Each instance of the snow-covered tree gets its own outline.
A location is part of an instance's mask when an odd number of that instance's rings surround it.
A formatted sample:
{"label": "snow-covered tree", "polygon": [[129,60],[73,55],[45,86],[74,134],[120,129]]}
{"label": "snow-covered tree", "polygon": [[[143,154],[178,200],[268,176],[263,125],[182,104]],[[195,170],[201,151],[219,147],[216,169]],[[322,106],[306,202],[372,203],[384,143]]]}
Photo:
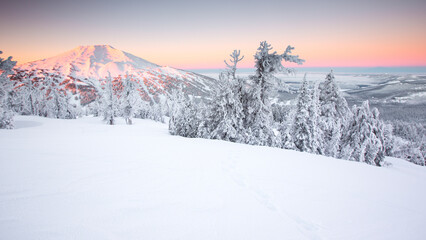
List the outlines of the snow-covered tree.
{"label": "snow-covered tree", "polygon": [[82,110],[79,101],[74,101],[72,93],[68,91],[64,90],[62,90],[61,93],[63,100],[65,103],[65,107],[63,111],[63,115],[59,117],[61,118],[66,119],[75,119],[82,114]]}
{"label": "snow-covered tree", "polygon": [[[215,95],[211,103],[210,111],[208,113],[208,119],[207,128],[210,133],[208,138],[225,140],[235,142],[244,142],[244,135],[245,130],[243,124],[244,117],[242,101],[243,88],[244,80],[236,77],[237,63],[243,59],[240,55],[240,51],[234,50],[231,56],[230,62],[233,64],[231,65],[225,62],[228,69],[220,74],[220,86],[216,91]],[[204,126],[203,129],[207,129]]]}
{"label": "snow-covered tree", "polygon": [[123,86],[120,99],[122,114],[122,116],[125,118],[126,124],[132,125],[132,119],[134,115],[136,110],[138,110],[141,106],[141,97],[139,92],[137,88],[137,84],[133,79],[133,77],[127,74],[125,78],[123,79],[122,84]]}
{"label": "snow-covered tree", "polygon": [[197,109],[194,103],[189,97],[185,97],[184,93],[182,88],[179,88],[172,93],[172,101],[173,103],[169,121],[169,131],[172,135],[176,135],[193,138],[198,136],[199,120],[197,117]]}
{"label": "snow-covered tree", "polygon": [[38,105],[42,102],[43,96],[41,89],[42,87],[42,78],[38,77],[39,73],[39,70],[25,71],[18,71],[18,69],[14,80],[17,86],[16,85],[17,96],[18,94],[17,101],[21,101],[20,105],[21,105],[18,109],[19,113],[27,115],[41,115],[41,107]]}
{"label": "snow-covered tree", "polygon": [[300,89],[297,101],[296,110],[294,120],[292,124],[292,130],[291,137],[294,142],[294,145],[297,150],[304,152],[316,153],[321,154],[322,152],[322,148],[321,139],[322,135],[319,128],[318,129],[317,123],[319,116],[319,108],[318,89],[318,85],[316,84],[313,90],[309,90],[308,85],[305,73],[305,76]]}
{"label": "snow-covered tree", "polygon": [[108,125],[114,125],[115,123],[115,116],[116,118],[118,111],[119,113],[119,105],[118,100],[115,89],[114,90],[113,80],[110,74],[109,74],[105,81],[103,88],[99,88],[99,92],[101,92],[102,100],[102,110],[104,118],[104,119]]}
{"label": "snow-covered tree", "polygon": [[312,138],[311,146],[312,144],[312,152],[318,154],[323,154],[324,152],[324,136],[322,131],[318,124],[320,120],[320,111],[321,113],[319,98],[320,91],[319,88],[319,83],[315,81],[314,86],[314,87],[312,91],[311,102],[309,110],[309,115],[308,124],[311,128]]}
{"label": "snow-covered tree", "polygon": [[240,50],[234,50],[230,55],[230,61],[229,65],[228,63],[225,59],[224,61],[227,67],[227,71],[232,78],[233,79],[235,80],[237,78],[236,75],[237,65],[242,59],[243,61],[244,56],[240,57]]}
{"label": "snow-covered tree", "polygon": [[375,108],[371,110],[370,109],[368,101],[365,101],[360,107],[354,106],[352,109],[353,115],[352,119],[350,119],[348,127],[343,136],[342,143],[341,158],[362,162],[381,167],[385,156],[385,139],[384,135],[385,131],[383,122],[379,118],[379,111]]}
{"label": "snow-covered tree", "polygon": [[165,122],[164,117],[165,116],[162,103],[160,102],[153,102],[152,105],[152,110],[153,114],[151,119],[155,121],[164,123]]}
{"label": "snow-covered tree", "polygon": [[211,130],[210,138],[214,139],[218,139],[236,142],[242,140],[243,136],[241,135],[243,130],[243,118],[242,105],[238,98],[235,95],[233,83],[234,80],[230,78],[223,73],[220,78],[222,85],[217,91],[216,95],[212,102],[212,105],[210,109],[210,113],[209,126]]}
{"label": "snow-covered tree", "polygon": [[98,116],[102,115],[102,98],[101,93],[97,91],[95,97],[93,101],[88,104],[87,104],[86,108],[87,108],[89,114],[93,114],[94,117],[98,117]]}
{"label": "snow-covered tree", "polygon": [[182,117],[184,104],[185,100],[185,96],[181,87],[172,90],[169,101],[170,105],[169,107],[170,109],[169,128],[169,132],[173,135],[180,135],[180,129],[184,128],[180,125],[181,123],[180,121]]}
{"label": "snow-covered tree", "polygon": [[392,133],[392,148],[390,152],[390,156],[392,156],[405,159],[411,162],[422,166],[426,166],[426,128],[422,124],[413,122],[393,121],[392,124],[393,128]]}
{"label": "snow-covered tree", "polygon": [[[30,88],[26,90],[26,86],[21,86],[24,94],[27,90],[31,99],[35,96],[40,96],[37,101],[38,115],[52,118],[67,119],[75,119],[80,113],[79,108],[80,106],[78,102],[72,99],[72,94],[66,90],[66,88],[63,84],[64,80],[64,76],[58,71],[53,73],[45,70],[41,70],[41,76],[38,80],[38,87],[34,89],[34,81],[30,79],[27,84]],[[36,94],[33,92],[40,92]]]}
{"label": "snow-covered tree", "polygon": [[207,106],[205,102],[201,101],[197,106],[197,114],[198,124],[197,137],[199,138],[203,138],[210,139],[211,135],[210,118],[211,120],[211,106],[209,105]]}
{"label": "snow-covered tree", "polygon": [[292,128],[292,136],[296,149],[303,152],[312,152],[313,150],[312,142],[313,138],[312,130],[312,126],[309,125],[310,113],[309,109],[311,106],[311,94],[308,87],[308,83],[306,77],[306,73],[305,75],[298,96],[296,110],[294,122]]}
{"label": "snow-covered tree", "polygon": [[141,101],[136,110],[134,115],[136,118],[145,119],[149,119],[160,122],[164,122],[164,115],[163,108],[161,102],[160,103],[152,102]]}
{"label": "snow-covered tree", "polygon": [[280,142],[281,148],[288,149],[296,149],[292,136],[292,128],[295,116],[295,106],[292,104],[288,105],[284,105],[274,104],[272,107],[273,115],[275,124],[277,125],[277,129],[279,133]]}
{"label": "snow-covered tree", "polygon": [[320,116],[318,124],[323,134],[324,150],[323,154],[337,158],[340,150],[340,140],[343,132],[346,127],[348,120],[351,116],[351,112],[345,99],[341,94],[340,90],[335,80],[332,70],[326,77],[325,82],[320,87],[319,101],[321,105],[320,110]]}
{"label": "snow-covered tree", "polygon": [[245,119],[245,125],[246,129],[250,129],[251,135],[251,143],[256,145],[279,146],[280,144],[273,130],[273,117],[269,100],[269,95],[272,87],[273,87],[275,79],[273,75],[278,72],[290,72],[291,70],[282,66],[282,60],[301,64],[305,61],[301,59],[296,55],[291,55],[291,53],[294,48],[289,45],[283,54],[277,54],[277,52],[270,52],[272,49],[271,45],[265,41],[260,43],[258,50],[255,55],[255,67],[256,71],[254,76],[250,76],[253,83],[244,105]]}
{"label": "snow-covered tree", "polygon": [[47,72],[43,72],[44,77],[42,82],[43,84],[42,88],[43,100],[45,103],[45,108],[44,110],[45,116],[53,118],[64,118],[66,114],[65,112],[66,106],[66,101],[65,96],[61,96],[60,84],[63,79],[58,75],[52,74]]}
{"label": "snow-covered tree", "polygon": [[[12,61],[12,56],[7,59],[0,58],[0,128],[11,129],[14,127],[13,122],[13,116],[14,114],[10,107],[10,104],[8,104],[10,92],[13,91],[13,85],[8,75],[12,74],[12,70],[16,63],[15,61]],[[2,54],[1,50],[0,54]]]}

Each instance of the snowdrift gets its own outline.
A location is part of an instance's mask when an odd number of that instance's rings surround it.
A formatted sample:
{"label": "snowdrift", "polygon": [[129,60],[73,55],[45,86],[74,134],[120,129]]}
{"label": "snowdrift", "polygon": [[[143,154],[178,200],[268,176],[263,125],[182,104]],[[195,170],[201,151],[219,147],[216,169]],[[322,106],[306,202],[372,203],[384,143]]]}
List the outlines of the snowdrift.
{"label": "snowdrift", "polygon": [[124,121],[114,126],[103,125],[100,118],[87,117],[75,120],[59,120],[28,116],[17,116],[15,130],[0,130],[0,239],[283,239],[425,239],[424,217],[426,213],[426,169],[400,159],[386,158],[391,166],[379,167],[288,150],[246,145],[220,141],[200,139],[189,139],[168,134],[167,125],[147,120],[135,120],[135,125],[124,125]]}

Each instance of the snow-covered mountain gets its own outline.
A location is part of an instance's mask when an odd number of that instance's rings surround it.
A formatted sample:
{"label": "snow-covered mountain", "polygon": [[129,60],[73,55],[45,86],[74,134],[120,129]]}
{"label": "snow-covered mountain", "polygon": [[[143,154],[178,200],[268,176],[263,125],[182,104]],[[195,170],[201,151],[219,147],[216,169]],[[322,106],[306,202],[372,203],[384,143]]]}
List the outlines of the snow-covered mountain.
{"label": "snow-covered mountain", "polygon": [[15,68],[16,72],[15,77],[17,79],[33,75],[32,72],[37,71],[36,75],[43,71],[62,76],[67,87],[74,89],[74,82],[83,87],[79,89],[81,90],[90,83],[98,84],[110,74],[115,79],[120,79],[127,74],[131,75],[140,85],[141,96],[146,100],[157,99],[158,96],[167,94],[174,88],[181,85],[187,93],[198,96],[208,95],[212,88],[216,86],[216,80],[194,73],[169,67],[163,67],[123,51],[114,48],[108,45],[95,45],[91,46],[81,46],[61,54],[54,57],[26,63],[19,65]]}

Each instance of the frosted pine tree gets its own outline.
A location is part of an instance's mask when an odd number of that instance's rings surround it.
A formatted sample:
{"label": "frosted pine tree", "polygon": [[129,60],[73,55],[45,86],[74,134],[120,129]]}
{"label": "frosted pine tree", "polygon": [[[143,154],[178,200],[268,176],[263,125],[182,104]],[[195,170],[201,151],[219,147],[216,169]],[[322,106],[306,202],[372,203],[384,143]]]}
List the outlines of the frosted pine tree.
{"label": "frosted pine tree", "polygon": [[47,72],[43,72],[44,76],[43,83],[43,95],[45,99],[46,107],[45,111],[47,117],[56,118],[66,118],[68,105],[66,97],[61,93],[62,91],[60,85],[63,79],[59,74],[52,74]]}
{"label": "frosted pine tree", "polygon": [[120,106],[122,113],[123,118],[125,118],[126,124],[131,125],[132,123],[132,119],[134,115],[136,110],[140,108],[141,104],[141,98],[139,93],[137,89],[137,84],[133,79],[131,75],[130,77],[127,73],[126,76],[123,80],[122,83],[123,86],[121,94],[120,102]]}
{"label": "frosted pine tree", "polygon": [[228,63],[225,59],[224,61],[227,67],[227,71],[233,80],[237,79],[236,74],[236,73],[238,62],[242,61],[244,58],[244,56],[240,57],[240,50],[234,50],[230,55],[230,63]]}
{"label": "frosted pine tree", "polygon": [[379,118],[380,116],[379,110],[377,108],[373,108],[372,111],[373,133],[376,137],[377,138],[377,142],[375,144],[375,149],[377,146],[377,152],[370,156],[372,157],[370,158],[374,158],[374,163],[378,166],[382,166],[386,153],[387,148],[390,148],[388,138],[392,136],[387,135],[389,134],[387,130],[387,125]]}
{"label": "frosted pine tree", "polygon": [[281,141],[281,147],[285,149],[296,149],[293,139],[292,134],[292,127],[294,122],[295,114],[295,107],[293,106],[289,106],[287,107],[280,107],[283,108],[276,113],[277,114],[282,114],[279,118],[281,122],[278,122],[279,126],[278,130],[279,130]]}
{"label": "frosted pine tree", "polygon": [[70,92],[63,90],[61,92],[62,98],[64,102],[64,107],[62,113],[63,115],[60,116],[60,118],[67,119],[75,119],[81,114],[81,110],[80,106],[79,101],[77,101],[73,102],[73,94]]}
{"label": "frosted pine tree", "polygon": [[393,141],[394,137],[392,131],[393,129],[392,124],[381,121],[381,122],[383,125],[384,132],[383,135],[384,139],[383,140],[385,147],[385,155],[388,156],[392,156],[393,149],[394,145]]}
{"label": "frosted pine tree", "polygon": [[118,110],[118,98],[117,98],[113,83],[113,80],[110,74],[109,74],[105,81],[103,88],[99,89],[101,93],[102,99],[102,107],[104,119],[108,125],[114,125],[115,123],[115,117],[117,116]]}
{"label": "frosted pine tree", "polygon": [[137,118],[144,119],[150,119],[152,109],[151,111],[151,108],[150,103],[145,101],[142,101],[140,105],[135,113],[135,117]]}
{"label": "frosted pine tree", "polygon": [[164,116],[161,103],[154,102],[154,101],[149,104],[149,110],[148,119],[149,119],[160,122],[164,122]]}
{"label": "frosted pine tree", "polygon": [[[317,125],[319,114],[318,84],[315,84],[314,88],[311,92],[308,87],[308,83],[306,79],[306,73],[301,87],[299,91],[299,95],[297,101],[296,110],[294,116],[294,120],[292,124],[292,128],[291,137],[294,143],[295,148],[300,151],[321,154],[322,152],[322,146],[321,142],[322,134],[320,130]],[[286,139],[283,139],[284,144]]]}
{"label": "frosted pine tree", "polygon": [[87,105],[87,108],[90,114],[93,114],[94,117],[98,117],[98,116],[102,115],[103,110],[102,107],[102,96],[103,90],[100,88],[96,88],[97,90],[95,97],[95,99]]}
{"label": "frosted pine tree", "polygon": [[211,108],[210,109],[210,116],[208,125],[211,129],[210,138],[214,139],[218,139],[236,142],[240,140],[241,138],[239,130],[242,129],[242,118],[243,120],[241,101],[240,103],[234,94],[232,83],[230,83],[231,79],[225,74],[221,74],[220,79],[222,86],[216,91],[216,95],[213,99]]}
{"label": "frosted pine tree", "polygon": [[384,135],[384,125],[379,119],[379,112],[375,107],[371,112],[368,101],[365,101],[360,107],[354,106],[353,108],[353,116],[349,123],[347,130],[344,135],[342,141],[343,144],[341,154],[341,158],[367,163],[373,165],[381,166],[383,162],[385,154]]}
{"label": "frosted pine tree", "polygon": [[323,133],[321,129],[318,125],[320,116],[320,111],[321,111],[320,107],[319,96],[320,93],[319,88],[319,83],[315,81],[314,87],[312,91],[311,102],[309,110],[309,115],[308,124],[311,128],[312,138],[312,152],[318,154],[323,154],[324,152],[324,137]]}
{"label": "frosted pine tree", "polygon": [[254,76],[250,76],[253,83],[252,88],[249,93],[244,108],[246,118],[245,125],[246,129],[250,129],[252,135],[250,138],[256,140],[251,140],[251,144],[271,146],[279,146],[280,144],[273,130],[273,117],[269,100],[269,95],[272,87],[273,87],[275,79],[273,75],[278,72],[290,72],[290,69],[285,68],[282,64],[283,60],[300,64],[305,62],[296,55],[291,55],[291,53],[294,48],[289,45],[283,54],[278,54],[275,52],[270,52],[272,49],[271,45],[264,41],[262,41],[255,55],[255,64],[256,72]]}
{"label": "frosted pine tree", "polygon": [[320,116],[318,124],[324,135],[324,154],[328,156],[337,157],[339,153],[340,149],[340,139],[343,132],[347,124],[348,119],[350,118],[351,114],[346,101],[342,95],[341,96],[340,90],[335,80],[332,70],[326,77],[325,81],[320,87],[320,91],[319,100],[321,105],[321,109]]}
{"label": "frosted pine tree", "polygon": [[416,164],[424,166],[426,165],[426,129],[421,123],[411,122],[394,121],[392,124],[393,125],[392,134],[392,148],[389,155],[405,159]]}
{"label": "frosted pine tree", "polygon": [[200,120],[196,117],[198,116],[197,111],[198,110],[193,101],[188,97],[184,97],[177,102],[169,123],[169,131],[172,135],[176,135],[193,138],[198,136],[198,131]]}
{"label": "frosted pine tree", "polygon": [[42,92],[40,89],[42,85],[42,80],[38,76],[38,70],[33,70],[28,73],[21,73],[20,79],[22,79],[20,83],[19,82],[18,93],[23,103],[22,110],[22,114],[40,115],[40,110],[39,103],[42,102]]}
{"label": "frosted pine tree", "polygon": [[243,120],[244,118],[242,102],[243,80],[236,77],[237,63],[243,59],[243,57],[240,58],[240,51],[234,50],[231,56],[230,61],[232,65],[228,64],[225,60],[225,63],[228,68],[226,72],[221,73],[219,78],[221,85],[217,90],[211,106],[207,125],[211,132],[209,138],[225,140],[235,142],[243,142],[244,134]]}
{"label": "frosted pine tree", "polygon": [[180,135],[180,129],[182,128],[181,123],[180,121],[182,117],[184,104],[185,98],[183,91],[183,90],[180,86],[178,89],[174,89],[171,94],[169,102],[169,118],[169,132],[173,135]]}
{"label": "frosted pine tree", "polygon": [[211,133],[210,135],[211,130],[209,125],[210,121],[211,113],[210,108],[212,107],[206,105],[204,101],[201,101],[198,105],[197,107],[198,111],[197,111],[199,122],[197,134],[198,139],[199,138],[203,138],[210,139]]}
{"label": "frosted pine tree", "polygon": [[295,146],[297,150],[304,152],[314,152],[313,147],[313,136],[312,127],[309,120],[311,116],[310,117],[311,98],[311,94],[308,88],[308,83],[306,78],[306,74],[305,74],[302,85],[299,91],[297,102],[296,111],[294,121],[292,128],[292,137]]}
{"label": "frosted pine tree", "polygon": [[[16,65],[16,61],[12,61],[12,57],[5,60],[2,58],[0,58],[0,128],[11,129],[14,127],[13,122],[13,112],[8,105],[8,100],[9,94],[13,89],[13,85],[9,78],[9,75],[12,74],[12,68]],[[1,50],[0,54],[2,54]]]}

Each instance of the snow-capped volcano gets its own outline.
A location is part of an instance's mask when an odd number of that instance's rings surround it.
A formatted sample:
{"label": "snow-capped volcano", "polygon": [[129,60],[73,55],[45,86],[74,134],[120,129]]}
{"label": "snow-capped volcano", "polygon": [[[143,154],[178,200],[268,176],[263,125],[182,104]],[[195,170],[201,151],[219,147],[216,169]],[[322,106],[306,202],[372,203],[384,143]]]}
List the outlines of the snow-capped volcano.
{"label": "snow-capped volcano", "polygon": [[91,46],[80,46],[71,50],[53,57],[18,65],[15,69],[16,73],[14,79],[17,80],[27,77],[34,76],[39,76],[42,71],[61,76],[67,88],[75,88],[74,82],[81,86],[80,91],[88,84],[99,84],[100,80],[104,79],[110,74],[115,79],[120,79],[126,75],[131,75],[140,85],[141,96],[148,101],[154,100],[160,95],[164,95],[177,86],[182,86],[187,93],[198,96],[209,94],[210,90],[217,85],[215,80],[201,75],[169,67],[163,67],[131,54],[114,48],[108,45],[95,45]]}
{"label": "snow-capped volcano", "polygon": [[35,69],[58,69],[62,74],[67,75],[73,74],[74,77],[97,78],[105,78],[108,74],[109,71],[113,77],[137,70],[146,70],[151,68],[155,68],[160,66],[126,52],[118,50],[108,45],[94,45],[92,46],[80,46],[57,56],[41,60],[30,62],[18,66],[19,68],[28,70]]}

